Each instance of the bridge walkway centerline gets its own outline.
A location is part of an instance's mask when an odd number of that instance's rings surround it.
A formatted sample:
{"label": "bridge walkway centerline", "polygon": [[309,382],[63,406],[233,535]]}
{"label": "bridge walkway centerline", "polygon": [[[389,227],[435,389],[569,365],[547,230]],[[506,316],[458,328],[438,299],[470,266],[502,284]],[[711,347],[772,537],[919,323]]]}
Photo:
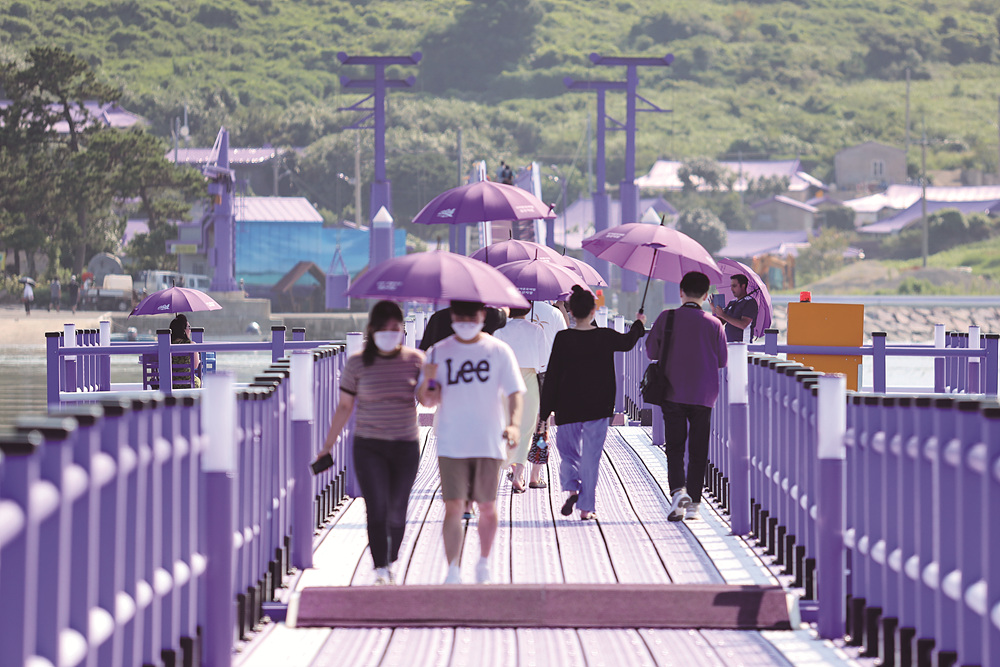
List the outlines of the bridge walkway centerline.
{"label": "bridge walkway centerline", "polygon": [[[649,428],[612,426],[608,433],[598,485],[597,522],[560,515],[564,495],[558,484],[558,453],[554,447],[544,474],[549,487],[514,495],[505,476],[501,478],[497,503],[499,525],[491,559],[494,584],[717,584],[774,586],[780,583],[745,540],[731,535],[724,517],[706,497],[700,521],[667,522],[666,460],[661,450],[652,445]],[[434,627],[430,628],[294,628],[282,623],[269,623],[242,649],[233,662],[240,667],[349,665],[515,665],[678,664],[701,665],[831,665],[868,664],[803,628],[785,631],[623,628],[619,629]],[[435,440],[431,428],[421,428],[421,461],[408,508],[406,533],[395,569],[396,580],[405,586],[436,585],[443,581],[446,571],[441,529],[444,512],[437,469]],[[375,580],[367,544],[364,501],[355,497],[340,509],[333,526],[317,537],[313,568],[297,574],[288,594],[318,586],[372,586]],[[464,582],[472,582],[480,548],[474,518],[467,522],[461,562]],[[797,612],[792,608],[793,627],[798,628]]]}

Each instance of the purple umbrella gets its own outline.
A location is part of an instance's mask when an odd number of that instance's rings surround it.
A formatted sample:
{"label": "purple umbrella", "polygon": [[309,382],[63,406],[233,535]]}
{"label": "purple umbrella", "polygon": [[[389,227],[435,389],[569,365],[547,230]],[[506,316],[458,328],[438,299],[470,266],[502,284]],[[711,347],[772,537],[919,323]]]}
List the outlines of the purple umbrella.
{"label": "purple umbrella", "polygon": [[599,287],[607,287],[608,283],[604,279],[599,272],[588,264],[571,256],[565,255],[559,255],[556,263],[569,269],[581,276],[587,285]]}
{"label": "purple umbrella", "polygon": [[758,274],[745,264],[729,258],[720,258],[716,261],[725,274],[722,279],[714,283],[720,293],[725,295],[727,303],[734,298],[731,289],[731,277],[739,273],[748,277],[748,295],[754,299],[758,306],[758,312],[753,331],[754,338],[760,338],[766,329],[770,327],[772,310],[771,298],[768,289]]}
{"label": "purple umbrella", "polygon": [[515,186],[487,181],[480,181],[451,189],[435,197],[411,221],[416,224],[467,224],[494,221],[515,221],[556,218],[551,208],[531,193]]}
{"label": "purple umbrella", "polygon": [[471,258],[484,262],[495,267],[510,262],[521,260],[530,260],[534,259],[558,261],[561,255],[552,249],[540,244],[529,241],[511,239],[491,244],[481,248],[471,255]]}
{"label": "purple umbrella", "polygon": [[133,309],[129,316],[136,315],[150,315],[219,310],[223,307],[208,295],[196,289],[177,287],[171,287],[153,293],[148,296]]}
{"label": "purple umbrella", "polygon": [[498,271],[507,277],[528,301],[551,300],[566,300],[575,284],[586,288],[582,278],[574,272],[555,263],[541,258],[513,261],[496,267]]}
{"label": "purple umbrella", "polygon": [[456,300],[482,302],[489,305],[528,308],[529,304],[513,284],[501,273],[487,264],[465,256],[445,251],[431,251],[411,254],[386,260],[362,274],[347,291],[347,295],[352,297],[431,302]]}
{"label": "purple umbrella", "polygon": [[[722,273],[711,254],[692,238],[674,229],[661,225],[642,223],[628,223],[606,229],[583,240],[582,246],[598,258],[606,260],[618,266],[648,276],[642,302],[643,306],[650,277],[678,283],[686,273],[693,271],[704,272],[713,283],[721,280]],[[639,312],[644,312],[641,305]]]}

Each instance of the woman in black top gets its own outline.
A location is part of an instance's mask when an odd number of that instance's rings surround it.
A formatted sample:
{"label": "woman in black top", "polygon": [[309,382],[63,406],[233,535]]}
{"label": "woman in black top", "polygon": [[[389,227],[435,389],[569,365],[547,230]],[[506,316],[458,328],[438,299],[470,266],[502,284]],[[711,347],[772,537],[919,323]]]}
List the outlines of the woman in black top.
{"label": "woman in black top", "polygon": [[622,334],[608,328],[598,327],[592,323],[597,309],[593,293],[575,285],[568,304],[577,324],[573,327],[558,333],[555,338],[542,390],[539,425],[544,425],[551,413],[555,412],[555,422],[559,427],[556,442],[561,459],[560,468],[561,487],[570,494],[562,508],[562,515],[569,516],[577,503],[582,520],[595,519],[596,488],[600,460],[614,407],[616,388],[614,352],[631,350],[643,335],[645,315],[639,314],[627,333]]}

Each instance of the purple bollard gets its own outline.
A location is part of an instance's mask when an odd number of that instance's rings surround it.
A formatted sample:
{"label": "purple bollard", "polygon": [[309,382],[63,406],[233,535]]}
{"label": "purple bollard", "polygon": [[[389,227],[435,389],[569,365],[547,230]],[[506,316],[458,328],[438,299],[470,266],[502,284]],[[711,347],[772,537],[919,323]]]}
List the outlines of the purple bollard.
{"label": "purple bollard", "polygon": [[172,394],[172,389],[173,371],[170,338],[170,329],[157,329],[157,354],[159,389],[161,392],[168,396]]}
{"label": "purple bollard", "polygon": [[312,528],[313,520],[311,472],[309,468],[313,447],[314,399],[314,361],[312,352],[296,351],[291,355],[292,405],[291,411],[292,425],[292,527],[292,565],[300,569],[312,568]]}
{"label": "purple bollard", "polygon": [[282,325],[276,325],[271,327],[272,357],[272,363],[275,363],[281,360],[285,353],[285,335],[286,327]]}
{"label": "purple bollard", "polygon": [[[945,593],[954,599],[958,607],[957,614],[958,637],[957,654],[963,665],[985,665],[983,652],[987,619],[985,569],[989,562],[982,561],[983,551],[980,545],[984,540],[981,512],[958,512],[956,517],[958,556],[957,569],[944,578],[942,587]],[[946,461],[949,466],[954,466],[957,479],[956,508],[986,508],[987,447],[983,441],[983,418],[978,401],[963,401],[958,404],[958,436],[946,450]]]}
{"label": "purple bollard", "polygon": [[[986,461],[986,473],[984,478],[985,507],[1000,507],[1000,408],[988,407],[983,410],[983,441],[987,446]],[[985,624],[983,664],[995,664],[1000,658],[1000,572],[1000,568],[993,566],[985,568],[986,598],[983,613]],[[993,511],[981,512],[982,529],[981,552],[982,562],[994,564],[1000,550],[1000,513]]]}
{"label": "purple bollard", "polygon": [[872,357],[873,379],[873,392],[883,395],[886,391],[886,332],[877,332],[872,332]]}
{"label": "purple bollard", "polygon": [[201,415],[206,441],[202,459],[202,468],[205,484],[205,500],[200,509],[206,519],[205,613],[203,617],[205,630],[204,663],[207,667],[223,667],[231,664],[236,625],[234,585],[234,533],[237,527],[234,522],[235,496],[238,485],[238,462],[234,436],[236,427],[236,407],[232,374],[223,372],[208,375],[201,407]]}
{"label": "purple bollard", "polygon": [[933,454],[933,496],[935,500],[931,513],[934,546],[932,562],[923,569],[924,584],[932,589],[935,611],[935,624],[934,629],[935,649],[939,662],[944,664],[957,653],[957,623],[958,607],[955,599],[961,599],[961,574],[958,570],[957,522],[950,509],[958,495],[958,478],[956,465],[960,465],[962,454],[961,442],[957,438],[957,418],[956,402],[951,399],[936,399],[935,404],[935,446],[924,450],[928,455]]}
{"label": "purple bollard", "polygon": [[87,646],[84,638],[69,630],[70,601],[69,596],[71,586],[70,575],[72,499],[85,492],[87,482],[85,473],[72,464],[76,422],[70,418],[27,417],[17,420],[17,429],[22,432],[39,431],[46,440],[40,452],[40,478],[31,492],[33,505],[39,501],[38,528],[38,547],[37,616],[35,654],[57,665],[83,659],[82,655],[71,655],[61,648],[64,634],[75,647]]}
{"label": "purple bollard", "polygon": [[38,594],[39,572],[39,508],[31,500],[40,476],[40,455],[38,451],[44,441],[40,432],[32,431],[27,433],[0,433],[0,450],[4,457],[0,465],[0,509],[5,519],[14,523],[4,523],[4,530],[0,532],[0,597],[4,602],[0,607],[0,625],[4,630],[0,635],[0,654],[9,665],[23,665],[35,652],[39,603]]}
{"label": "purple bollard", "polygon": [[819,635],[826,639],[840,638],[845,634],[844,611],[845,588],[844,584],[845,558],[844,535],[844,473],[846,426],[846,377],[841,374],[827,374],[818,379],[817,427],[819,468],[818,473],[817,522],[818,538],[817,569],[819,610],[818,629]]}
{"label": "purple bollard", "polygon": [[751,531],[749,424],[748,417],[748,358],[747,345],[743,343],[729,343],[727,374],[729,430],[729,458],[728,462],[730,522],[733,535],[748,535]]}

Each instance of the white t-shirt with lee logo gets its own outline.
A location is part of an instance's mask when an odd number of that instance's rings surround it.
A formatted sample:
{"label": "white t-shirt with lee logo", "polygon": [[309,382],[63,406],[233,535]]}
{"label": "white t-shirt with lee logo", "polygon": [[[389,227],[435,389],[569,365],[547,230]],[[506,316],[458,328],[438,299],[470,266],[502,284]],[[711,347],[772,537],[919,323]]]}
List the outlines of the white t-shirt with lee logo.
{"label": "white t-shirt with lee logo", "polygon": [[453,335],[434,345],[427,353],[427,362],[437,364],[437,381],[441,387],[441,403],[438,407],[435,422],[438,455],[450,458],[480,458],[507,459],[507,448],[502,436],[507,424],[506,409],[509,394],[526,390],[514,353],[507,344],[487,334],[482,334],[475,343],[462,343]]}

